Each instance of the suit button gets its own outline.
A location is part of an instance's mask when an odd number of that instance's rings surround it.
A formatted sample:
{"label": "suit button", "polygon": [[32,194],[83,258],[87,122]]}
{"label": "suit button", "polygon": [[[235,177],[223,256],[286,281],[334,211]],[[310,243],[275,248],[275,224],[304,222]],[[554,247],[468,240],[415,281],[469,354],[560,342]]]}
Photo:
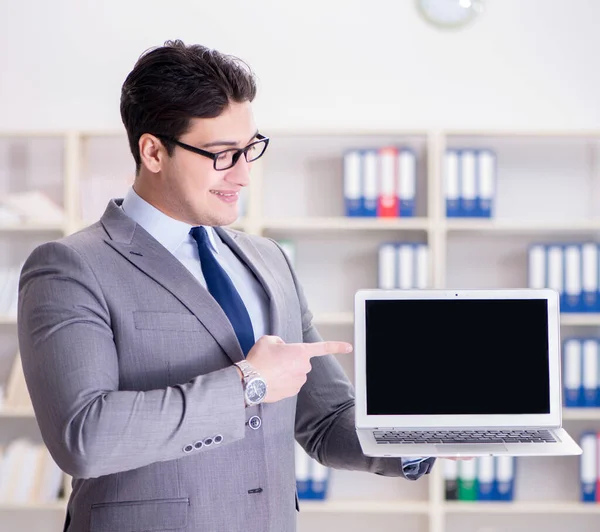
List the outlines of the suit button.
{"label": "suit button", "polygon": [[197,450],[201,449],[203,445],[203,443],[202,441],[198,441],[194,443],[194,448]]}
{"label": "suit button", "polygon": [[194,446],[190,445],[186,445],[183,449],[184,454],[185,453],[189,453],[193,451],[194,450]]}
{"label": "suit button", "polygon": [[203,443],[204,443],[205,446],[211,446],[213,443],[213,439],[211,438],[206,438]]}
{"label": "suit button", "polygon": [[214,442],[215,444],[219,444],[222,443],[223,439],[222,435],[216,435],[214,438]]}
{"label": "suit button", "polygon": [[248,424],[252,430],[257,430],[261,427],[262,423],[261,417],[257,416],[253,416],[249,419]]}

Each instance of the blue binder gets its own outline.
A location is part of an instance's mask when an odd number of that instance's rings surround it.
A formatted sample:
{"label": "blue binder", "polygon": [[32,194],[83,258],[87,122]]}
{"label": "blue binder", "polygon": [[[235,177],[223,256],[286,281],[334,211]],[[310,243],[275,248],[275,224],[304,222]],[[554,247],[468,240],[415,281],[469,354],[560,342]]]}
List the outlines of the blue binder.
{"label": "blue binder", "polygon": [[563,343],[562,356],[563,354],[563,375],[564,399],[565,407],[581,407],[583,404],[583,390],[582,367],[583,363],[582,346],[581,338],[568,338]]}
{"label": "blue binder", "polygon": [[464,217],[478,217],[477,207],[478,203],[477,196],[477,174],[476,151],[472,149],[461,149],[459,158],[460,178],[460,215]]}
{"label": "blue binder", "polygon": [[297,442],[294,443],[295,455],[295,466],[296,488],[299,499],[306,499],[311,498],[310,471],[310,462],[311,458]]}
{"label": "blue binder", "polygon": [[515,457],[502,455],[495,457],[496,465],[496,488],[497,500],[502,501],[512,501],[514,498],[514,487],[516,471],[516,462]]}
{"label": "blue binder", "polygon": [[315,460],[311,458],[311,465],[310,472],[311,478],[309,494],[309,498],[315,500],[322,500],[326,499],[329,480],[330,470]]}
{"label": "blue binder", "polygon": [[446,215],[448,218],[461,217],[460,204],[460,155],[458,150],[452,149],[447,149],[444,160],[444,176],[446,207]]}
{"label": "blue binder", "polygon": [[600,274],[599,271],[598,246],[595,242],[582,243],[581,249],[582,263],[582,297],[581,312],[596,312],[600,311],[599,303],[600,299],[598,295],[599,284],[598,283]]}
{"label": "blue binder", "polygon": [[477,500],[484,501],[490,501],[495,499],[495,489],[496,487],[495,482],[496,470],[495,461],[493,456],[483,456],[477,458],[477,477],[478,481],[477,486]]}
{"label": "blue binder", "polygon": [[553,289],[559,293],[560,309],[566,309],[564,284],[565,286],[564,263],[564,246],[558,243],[554,243],[547,246],[547,252],[546,256],[547,262],[547,271],[546,275],[547,281],[547,288]]}
{"label": "blue binder", "polygon": [[362,184],[362,156],[359,150],[353,149],[345,152],[343,159],[343,186],[345,209],[346,216],[362,216],[363,209]]}
{"label": "blue binder", "polygon": [[379,155],[377,150],[371,149],[362,151],[362,191],[363,203],[362,216],[367,217],[377,217],[377,207],[379,196],[379,185],[378,181],[379,163]]}
{"label": "blue binder", "polygon": [[567,244],[563,246],[563,253],[564,297],[561,306],[561,312],[581,312],[583,308],[582,275],[582,249],[580,244]]}
{"label": "blue binder", "polygon": [[597,496],[598,470],[598,436],[596,432],[590,431],[585,431],[580,438],[580,446],[583,452],[580,458],[580,473],[581,495],[581,501],[588,503],[595,503]]}
{"label": "blue binder", "polygon": [[492,214],[495,192],[497,168],[496,163],[496,153],[490,149],[482,149],[476,151],[477,169],[476,175],[477,179],[477,197],[476,216],[484,218],[491,218]]}
{"label": "blue binder", "polygon": [[593,407],[600,406],[599,387],[599,351],[600,353],[598,339],[594,338],[586,338],[582,340],[582,385],[583,389],[582,396],[582,402],[581,406],[586,407]]}
{"label": "blue binder", "polygon": [[528,252],[528,287],[538,289],[547,288],[548,284],[547,275],[547,246],[540,243],[535,243],[530,245]]}
{"label": "blue binder", "polygon": [[406,147],[398,149],[398,160],[399,170],[398,177],[399,181],[397,189],[399,196],[398,208],[400,217],[413,217],[415,209],[416,187],[416,178],[417,174],[416,155],[413,149]]}

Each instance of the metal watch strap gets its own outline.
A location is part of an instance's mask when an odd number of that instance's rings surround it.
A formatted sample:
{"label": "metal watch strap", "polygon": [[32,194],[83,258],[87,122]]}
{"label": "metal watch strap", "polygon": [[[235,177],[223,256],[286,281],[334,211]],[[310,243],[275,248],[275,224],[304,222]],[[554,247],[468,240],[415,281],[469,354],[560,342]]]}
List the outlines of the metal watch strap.
{"label": "metal watch strap", "polygon": [[255,368],[247,361],[243,360],[235,363],[235,365],[239,367],[242,372],[243,376],[244,382],[247,382],[250,378],[255,377],[259,375]]}

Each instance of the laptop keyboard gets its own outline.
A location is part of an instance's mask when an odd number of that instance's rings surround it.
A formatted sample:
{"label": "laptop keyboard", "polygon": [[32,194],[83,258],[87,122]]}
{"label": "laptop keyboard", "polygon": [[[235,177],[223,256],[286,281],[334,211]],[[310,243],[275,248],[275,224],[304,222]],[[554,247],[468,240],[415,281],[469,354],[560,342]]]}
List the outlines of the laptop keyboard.
{"label": "laptop keyboard", "polygon": [[547,430],[481,430],[473,431],[373,431],[377,444],[427,444],[432,443],[437,444],[452,443],[450,444],[465,443],[553,443],[557,441],[553,435]]}

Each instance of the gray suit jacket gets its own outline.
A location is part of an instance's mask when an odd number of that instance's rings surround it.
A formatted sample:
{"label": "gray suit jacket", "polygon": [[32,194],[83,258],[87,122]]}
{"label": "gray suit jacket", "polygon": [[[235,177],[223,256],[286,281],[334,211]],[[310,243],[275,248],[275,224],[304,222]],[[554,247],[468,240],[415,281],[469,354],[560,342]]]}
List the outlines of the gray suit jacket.
{"label": "gray suit jacket", "polygon": [[[25,376],[43,439],[60,468],[74,477],[73,490],[68,506],[68,532],[224,531],[294,532],[296,526],[294,436],[311,455],[327,466],[402,476],[400,460],[371,459],[363,456],[354,429],[354,401],[352,388],[333,355],[313,359],[313,369],[298,397],[244,409],[242,387],[233,362],[244,358],[234,332],[221,307],[172,254],[123,213],[118,200],[110,202],[101,221],[74,235],[41,245],[29,256],[21,275],[18,324],[19,340]],[[270,332],[288,342],[311,342],[320,340],[301,289],[283,251],[271,240],[220,228],[217,233],[257,276],[270,298]],[[263,423],[257,428],[247,421],[257,415]],[[427,472],[432,462],[423,465],[420,474]]]}

